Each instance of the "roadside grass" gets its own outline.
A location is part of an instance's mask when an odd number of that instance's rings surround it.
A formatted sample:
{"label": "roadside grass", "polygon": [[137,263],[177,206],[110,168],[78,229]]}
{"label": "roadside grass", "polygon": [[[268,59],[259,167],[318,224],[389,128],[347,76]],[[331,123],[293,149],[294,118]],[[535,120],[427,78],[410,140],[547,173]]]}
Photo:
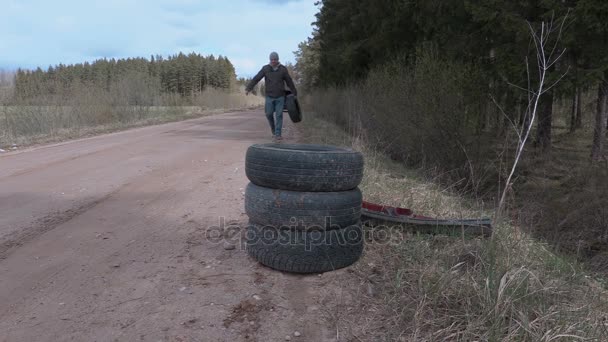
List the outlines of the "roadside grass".
{"label": "roadside grass", "polygon": [[554,250],[570,255],[584,263],[589,271],[604,275],[608,273],[608,220],[606,208],[608,201],[608,184],[605,180],[608,176],[607,161],[595,164],[590,163],[591,144],[593,131],[589,126],[574,133],[569,133],[566,126],[554,127],[554,140],[551,153],[543,155],[532,155],[525,159],[521,166],[520,176],[514,190],[515,196],[524,199],[513,203],[523,224],[530,227],[530,231],[536,236],[549,242]]}
{"label": "roadside grass", "polygon": [[19,147],[36,144],[48,143],[124,130],[131,128],[184,120],[216,114],[228,111],[259,107],[263,102],[263,98],[258,96],[246,96],[242,93],[231,93],[210,89],[192,99],[192,104],[177,104],[173,106],[137,106],[117,105],[112,99],[96,98],[92,96],[85,96],[72,99],[65,104],[41,106],[25,105],[0,106],[0,148],[6,148],[15,145]]}
{"label": "roadside grass", "polygon": [[[335,312],[329,318],[336,322],[338,331],[349,340],[399,341],[608,341],[608,293],[603,279],[592,279],[576,261],[552,253],[549,245],[535,240],[511,222],[495,222],[493,237],[488,239],[437,235],[417,235],[394,227],[368,228],[364,257],[349,269],[343,286],[353,293],[352,302],[344,305],[356,307],[351,315]],[[360,137],[353,137],[337,126],[307,112],[306,121],[299,125],[301,141],[352,147],[364,153],[366,164],[365,173],[361,188],[367,200],[411,208],[418,213],[444,218],[492,216],[493,207],[477,199],[470,199],[456,192],[454,187],[442,187],[424,176],[424,170],[410,170],[376,150]]]}

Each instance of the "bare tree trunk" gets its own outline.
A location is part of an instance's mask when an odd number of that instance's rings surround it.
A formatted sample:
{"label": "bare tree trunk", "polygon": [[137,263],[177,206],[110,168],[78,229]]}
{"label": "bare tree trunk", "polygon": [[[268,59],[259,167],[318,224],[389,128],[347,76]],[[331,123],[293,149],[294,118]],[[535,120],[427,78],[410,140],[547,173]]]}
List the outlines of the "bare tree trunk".
{"label": "bare tree trunk", "polygon": [[599,161],[603,158],[604,152],[604,143],[606,131],[606,127],[608,98],[608,80],[604,79],[601,82],[598,88],[597,110],[596,115],[596,123],[594,132],[594,136],[592,150],[592,161]]}
{"label": "bare tree trunk", "polygon": [[491,131],[491,122],[493,107],[490,101],[488,101],[487,104],[487,108],[486,108],[484,121],[483,128],[484,131],[489,132]]}
{"label": "bare tree trunk", "polygon": [[[495,126],[495,131],[497,134],[498,137],[502,134],[503,126],[503,122],[504,118],[503,113],[500,109],[493,105],[495,122],[494,124]],[[506,98],[506,91],[501,97],[499,100],[502,105],[502,108],[506,108],[505,109],[508,113]]]}
{"label": "bare tree trunk", "polygon": [[571,59],[570,64],[572,65],[575,82],[575,87],[573,99],[573,104],[572,108],[570,128],[570,132],[573,133],[578,129],[582,128],[582,119],[581,115],[582,101],[582,88],[579,83],[579,72],[578,57],[576,53],[571,53]]}
{"label": "bare tree trunk", "polygon": [[498,137],[502,137],[511,126],[515,119],[515,111],[516,107],[513,101],[513,97],[510,92],[506,91],[504,95],[503,102],[503,108],[505,108],[504,112],[499,111],[499,114],[502,114],[502,120],[501,120],[498,132]]}
{"label": "bare tree trunk", "polygon": [[484,133],[485,133],[488,128],[488,123],[490,115],[491,107],[491,100],[487,99],[486,102],[481,105],[480,106],[481,112],[478,121],[478,134],[480,135]]}
{"label": "bare tree trunk", "polygon": [[570,133],[574,133],[577,128],[577,111],[579,107],[579,87],[577,86],[574,93],[572,105],[570,124]]}
{"label": "bare tree trunk", "polygon": [[542,151],[548,151],[551,146],[551,139],[552,117],[553,101],[554,97],[552,91],[547,91],[541,98],[540,100],[539,117],[537,129],[537,143],[540,147]]}
{"label": "bare tree trunk", "polygon": [[576,112],[575,129],[581,129],[582,127],[582,96],[583,90],[579,87],[577,87],[577,95],[576,93],[577,99],[576,101],[577,105]]}

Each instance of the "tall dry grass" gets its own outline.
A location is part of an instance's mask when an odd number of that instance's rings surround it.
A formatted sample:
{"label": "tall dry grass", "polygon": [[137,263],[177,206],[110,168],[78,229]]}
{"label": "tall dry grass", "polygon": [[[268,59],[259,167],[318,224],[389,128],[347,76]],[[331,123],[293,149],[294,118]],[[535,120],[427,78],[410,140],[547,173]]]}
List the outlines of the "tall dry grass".
{"label": "tall dry grass", "polygon": [[[552,253],[549,246],[534,239],[515,226],[503,222],[496,224],[492,239],[466,239],[460,236],[416,235],[398,228],[384,227],[379,230],[369,228],[364,257],[342,279],[343,289],[339,296],[352,299],[344,302],[341,310],[328,313],[328,320],[336,323],[336,329],[345,340],[364,341],[608,341],[608,293],[603,282],[592,278],[574,261]],[[366,162],[364,178],[361,187],[365,199],[414,209],[418,213],[441,217],[478,217],[490,214],[493,208],[480,200],[471,200],[452,187],[440,185],[418,170],[409,169],[394,161],[361,135],[354,136],[321,115],[307,113],[306,125],[302,126],[303,141],[352,147],[364,153]]]}
{"label": "tall dry grass", "polygon": [[43,95],[32,93],[21,99],[15,99],[8,96],[0,104],[0,147],[16,144],[18,146],[56,141],[140,126],[187,119],[211,114],[221,111],[253,107],[263,104],[263,98],[256,96],[245,96],[244,91],[230,92],[210,88],[199,94],[186,98],[174,94],[160,93],[158,84],[153,84],[151,79],[138,74],[129,74],[108,89],[101,89],[88,85],[74,83],[69,89],[62,89],[58,86],[56,91]]}
{"label": "tall dry grass", "polygon": [[314,90],[312,95],[311,109],[348,130],[351,134],[360,135],[395,159],[400,160],[411,166],[435,169],[451,181],[465,180],[471,188],[486,180],[487,172],[484,164],[480,162],[481,156],[488,146],[479,142],[482,133],[479,129],[482,107],[488,103],[479,85],[483,83],[475,68],[439,57],[431,50],[422,50],[413,65],[403,60],[395,60],[380,68],[371,71],[364,81],[344,87]]}
{"label": "tall dry grass", "polygon": [[210,110],[215,109],[226,109],[228,110],[255,107],[263,105],[265,100],[262,96],[250,95],[249,96],[245,95],[244,87],[240,87],[237,91],[232,92],[228,92],[211,88],[199,94],[192,99],[192,104],[205,110],[206,109]]}

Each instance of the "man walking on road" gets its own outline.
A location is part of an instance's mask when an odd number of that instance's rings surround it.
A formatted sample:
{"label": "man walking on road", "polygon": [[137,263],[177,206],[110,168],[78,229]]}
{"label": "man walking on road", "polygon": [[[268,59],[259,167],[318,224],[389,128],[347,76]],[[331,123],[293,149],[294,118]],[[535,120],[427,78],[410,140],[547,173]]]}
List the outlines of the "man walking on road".
{"label": "man walking on road", "polygon": [[[246,87],[246,94],[252,91],[253,87],[263,78],[265,78],[265,88],[266,94],[265,109],[265,113],[270,125],[274,140],[280,141],[282,138],[281,134],[282,132],[283,110],[285,102],[285,94],[286,96],[285,82],[294,96],[297,96],[297,91],[292,79],[286,67],[280,64],[278,53],[272,52],[269,57],[270,63],[262,68]],[[276,121],[275,119],[276,112]]]}

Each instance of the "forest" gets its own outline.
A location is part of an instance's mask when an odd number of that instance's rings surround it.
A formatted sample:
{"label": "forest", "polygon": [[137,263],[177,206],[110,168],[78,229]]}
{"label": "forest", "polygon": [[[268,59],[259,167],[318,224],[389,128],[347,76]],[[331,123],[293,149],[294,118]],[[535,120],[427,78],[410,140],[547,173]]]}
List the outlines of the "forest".
{"label": "forest", "polygon": [[[155,95],[163,93],[176,94],[186,97],[201,93],[204,89],[211,88],[229,90],[235,83],[236,77],[235,70],[232,64],[227,58],[220,56],[216,58],[212,55],[207,57],[194,53],[187,54],[180,53],[166,58],[159,55],[150,58],[104,59],[72,65],[63,65],[49,66],[47,70],[38,69],[34,70],[16,70],[14,100],[21,103],[28,102],[35,104],[45,103],[41,99],[49,96],[62,94],[70,91],[74,87],[86,87],[108,92],[126,82],[133,95],[128,100],[129,104],[138,105],[151,105]],[[133,92],[138,89],[147,91]]]}

